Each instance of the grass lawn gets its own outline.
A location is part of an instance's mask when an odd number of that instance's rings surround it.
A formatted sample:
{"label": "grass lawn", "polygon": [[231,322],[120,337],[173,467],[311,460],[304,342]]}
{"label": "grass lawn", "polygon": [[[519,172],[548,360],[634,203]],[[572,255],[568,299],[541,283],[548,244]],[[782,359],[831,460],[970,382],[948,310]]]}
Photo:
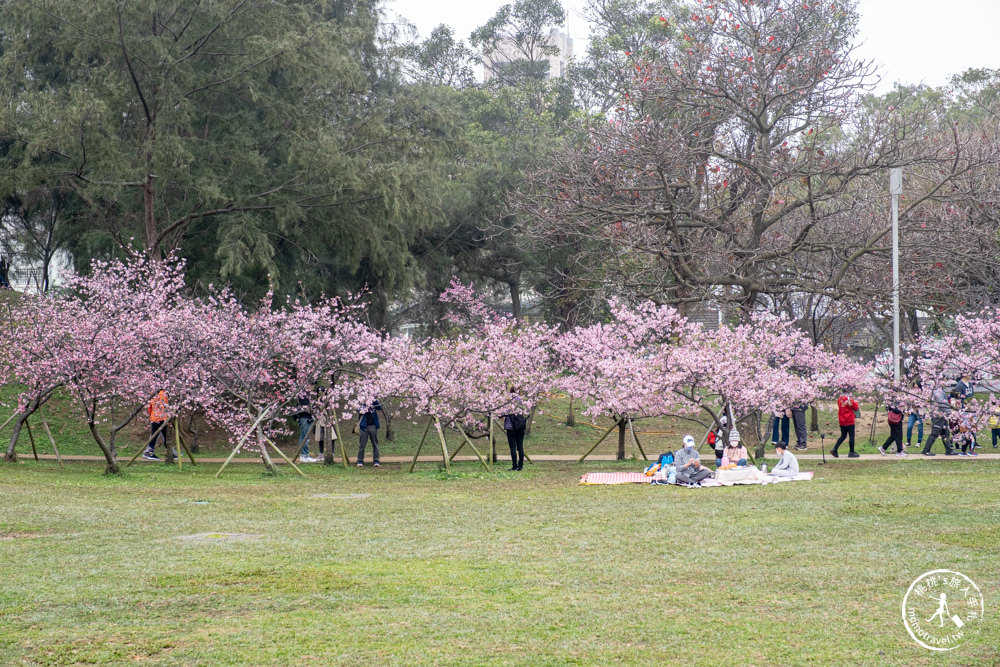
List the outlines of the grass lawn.
{"label": "grass lawn", "polygon": [[[473,464],[459,464],[448,478],[429,465],[409,476],[397,464],[378,471],[311,466],[306,480],[288,473],[266,478],[256,466],[238,466],[216,481],[213,467],[142,466],[118,478],[103,477],[100,464],[70,464],[62,472],[47,462],[0,466],[0,552],[5,570],[0,588],[0,661],[4,664],[339,664],[350,665],[423,664],[958,665],[995,665],[1000,662],[999,461],[964,463],[935,460],[900,465],[842,460],[817,469],[813,482],[698,490],[649,486],[580,487],[577,478],[586,470],[638,469],[637,463],[538,463],[522,473],[480,473]],[[922,572],[940,568],[958,570],[974,580],[986,596],[986,620],[965,647],[939,655],[915,645],[902,625],[900,606],[908,585]],[[200,533],[244,533],[258,536],[242,541],[178,539]]]}

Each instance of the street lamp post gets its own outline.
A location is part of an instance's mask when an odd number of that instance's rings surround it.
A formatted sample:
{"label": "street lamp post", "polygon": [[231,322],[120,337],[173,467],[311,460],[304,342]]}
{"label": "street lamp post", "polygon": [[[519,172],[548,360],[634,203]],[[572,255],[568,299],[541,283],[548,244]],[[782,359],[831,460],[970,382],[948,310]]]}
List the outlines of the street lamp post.
{"label": "street lamp post", "polygon": [[891,197],[892,231],[892,288],[893,310],[893,365],[894,379],[897,385],[901,382],[900,339],[899,275],[899,241],[898,218],[898,198],[902,193],[902,168],[890,168],[889,173],[889,186]]}

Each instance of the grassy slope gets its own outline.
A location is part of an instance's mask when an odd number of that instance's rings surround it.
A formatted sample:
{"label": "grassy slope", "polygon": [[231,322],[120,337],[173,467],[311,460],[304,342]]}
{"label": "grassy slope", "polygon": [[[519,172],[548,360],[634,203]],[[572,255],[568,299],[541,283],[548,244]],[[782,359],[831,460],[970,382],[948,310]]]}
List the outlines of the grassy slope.
{"label": "grassy slope", "polygon": [[[842,461],[820,468],[814,482],[695,491],[662,487],[579,487],[580,470],[634,468],[636,464],[545,464],[521,473],[480,474],[468,463],[449,479],[430,471],[406,476],[397,465],[381,471],[311,467],[310,479],[264,477],[244,466],[215,481],[209,469],[145,467],[117,479],[102,478],[99,465],[71,465],[64,471],[33,463],[0,467],[0,551],[7,566],[0,589],[0,654],[5,664],[402,664],[607,664],[626,663],[798,665],[996,665],[1000,659],[998,544],[997,462],[983,461],[975,467],[937,460],[902,466]],[[941,656],[915,646],[901,625],[900,604],[907,586],[920,572],[949,567],[971,576],[986,594],[988,620],[974,644]],[[175,536],[215,531],[261,534],[256,540],[234,543],[191,543]],[[367,499],[313,498],[316,493],[370,493]]]}

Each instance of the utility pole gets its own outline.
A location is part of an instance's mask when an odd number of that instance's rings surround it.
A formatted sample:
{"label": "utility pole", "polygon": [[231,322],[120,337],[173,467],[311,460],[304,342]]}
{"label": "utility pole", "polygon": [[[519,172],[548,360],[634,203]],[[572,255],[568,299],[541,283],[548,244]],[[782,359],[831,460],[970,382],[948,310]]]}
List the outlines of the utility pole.
{"label": "utility pole", "polygon": [[889,186],[891,197],[892,235],[892,288],[893,310],[893,366],[894,380],[898,386],[901,382],[900,335],[899,272],[899,240],[898,217],[898,198],[902,193],[902,168],[890,168],[889,173]]}

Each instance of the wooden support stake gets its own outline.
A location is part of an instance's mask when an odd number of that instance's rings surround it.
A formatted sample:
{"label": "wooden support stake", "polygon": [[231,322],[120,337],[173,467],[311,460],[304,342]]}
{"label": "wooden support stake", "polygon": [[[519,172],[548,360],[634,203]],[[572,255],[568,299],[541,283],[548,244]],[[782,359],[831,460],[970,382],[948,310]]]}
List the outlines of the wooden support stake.
{"label": "wooden support stake", "polygon": [[450,455],[448,459],[453,461],[455,457],[464,446],[465,445],[465,441],[463,440],[459,445],[457,449],[455,449]]}
{"label": "wooden support stake", "polygon": [[295,469],[296,472],[301,476],[305,478],[307,476],[295,464],[285,455],[275,443],[268,439],[265,439],[266,444],[270,445],[279,455],[279,456]]}
{"label": "wooden support stake", "polygon": [[[630,417],[628,423],[629,429],[632,436],[634,447],[638,447],[639,450],[643,457],[644,461],[648,461],[649,460],[638,439],[635,432],[633,423]],[[634,458],[634,451],[633,456]]]}
{"label": "wooden support stake", "polygon": [[60,467],[60,468],[64,467],[62,460],[49,426],[46,420],[43,417],[42,421],[43,427],[47,434]]}
{"label": "wooden support stake", "polygon": [[593,452],[614,429],[618,427],[618,422],[616,421],[601,437],[584,455],[579,458],[577,462],[581,463]]}
{"label": "wooden support stake", "polygon": [[0,431],[1,431],[9,424],[15,419],[18,413],[16,410],[1,426],[0,424]]}
{"label": "wooden support stake", "polygon": [[[345,442],[339,429],[338,420],[332,420],[333,428],[333,432],[336,434],[340,449],[343,468],[348,468],[350,461],[347,454]],[[333,442],[327,444],[332,452]]]}
{"label": "wooden support stake", "polygon": [[218,478],[222,472],[229,464],[243,444],[255,430],[266,415],[266,412],[261,412],[251,427],[240,439],[229,456],[214,477]]}
{"label": "wooden support stake", "polygon": [[236,446],[232,451],[224,463],[216,473],[215,478],[219,477],[224,469],[228,466],[231,461],[236,455],[240,446]]}
{"label": "wooden support stake", "polygon": [[178,469],[180,472],[182,469],[182,460],[180,443],[179,428],[179,423],[176,416],[173,421],[174,425],[175,435],[175,445],[174,450],[177,459]]}
{"label": "wooden support stake", "polygon": [[438,418],[434,416],[435,425],[439,436],[443,459],[445,465],[446,471],[450,473],[450,461],[448,457],[448,453],[446,441],[443,428]]}
{"label": "wooden support stake", "polygon": [[187,455],[192,464],[192,465],[196,465],[196,461],[193,456],[183,436],[179,434],[179,430],[178,432],[180,444],[184,451]]}
{"label": "wooden support stake", "polygon": [[493,427],[493,418],[491,413],[488,416],[489,440],[489,455],[491,463],[497,463],[496,452],[496,446]]}
{"label": "wooden support stake", "polygon": [[421,439],[418,445],[418,447],[414,455],[409,471],[411,473],[413,472],[415,465],[418,459],[419,454],[428,434],[433,419],[429,418]]}
{"label": "wooden support stake", "polygon": [[27,429],[34,459],[37,463],[38,457],[36,449],[36,445],[34,440],[32,431],[30,425],[30,419],[26,419],[24,423]]}
{"label": "wooden support stake", "polygon": [[476,448],[464,430],[458,422],[456,422],[456,426],[461,434],[465,440],[473,450],[479,459],[479,461],[483,464],[485,469],[489,472],[492,471],[490,467]]}

